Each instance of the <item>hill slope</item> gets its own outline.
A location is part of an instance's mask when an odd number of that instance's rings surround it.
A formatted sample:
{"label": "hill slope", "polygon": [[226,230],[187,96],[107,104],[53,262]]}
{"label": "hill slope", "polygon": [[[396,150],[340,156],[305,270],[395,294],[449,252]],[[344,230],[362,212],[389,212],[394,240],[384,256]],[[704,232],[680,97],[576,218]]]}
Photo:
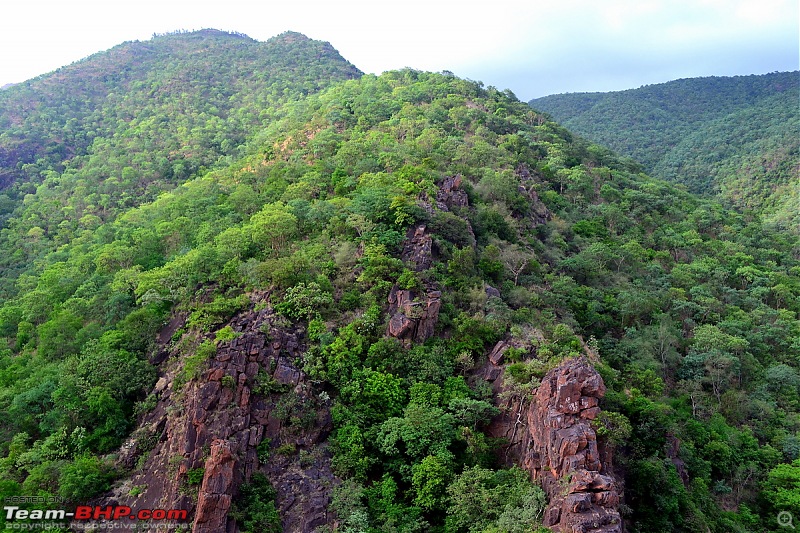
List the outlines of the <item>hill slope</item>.
{"label": "hill slope", "polygon": [[[620,531],[620,516],[632,532],[757,531],[775,529],[777,512],[796,510],[800,401],[800,259],[797,239],[645,174],[601,147],[588,143],[506,93],[447,75],[405,70],[347,80],[300,99],[283,101],[235,152],[157,196],[115,206],[111,216],[76,214],[91,193],[80,187],[107,186],[113,195],[125,190],[109,177],[84,178],[81,169],[55,170],[18,205],[0,246],[3,255],[30,254],[24,273],[2,272],[4,283],[15,288],[0,307],[0,496],[57,496],[81,503],[100,497],[136,507],[173,506],[193,511],[196,531],[296,531],[338,523],[340,530],[409,531],[528,531],[542,523],[593,530],[597,506],[605,509],[601,531]],[[139,153],[151,160],[171,155],[145,143]]]}
{"label": "hill slope", "polygon": [[[608,455],[587,490],[570,469],[598,463],[594,449],[618,448],[630,531],[746,531],[773,527],[777,510],[795,510],[781,491],[790,490],[798,439],[800,268],[795,241],[643,174],[598,146],[587,144],[504,93],[450,76],[405,70],[347,81],[283,107],[283,117],[255,134],[234,160],[65,240],[58,250],[39,258],[0,309],[0,333],[8,340],[0,360],[3,495],[55,494],[82,502],[122,478],[114,493],[117,501],[170,501],[197,510],[203,524],[225,524],[229,510],[211,504],[236,491],[243,495],[231,513],[242,531],[268,531],[306,505],[329,506],[344,527],[463,531],[526,530],[541,520],[545,496],[520,469],[499,470],[488,423],[502,406],[523,406],[552,372],[587,353],[600,371],[583,406],[598,420],[576,437],[548,467],[528,457],[578,513],[595,499],[615,506]],[[61,208],[46,201],[50,188],[38,187],[20,208],[19,217],[49,216]],[[547,512],[548,524],[558,524],[561,515]],[[313,490],[315,503],[297,497]],[[228,472],[206,483],[211,472]]]}
{"label": "hill slope", "polygon": [[555,95],[532,100],[529,105],[549,114],[572,130],[640,162],[655,176],[686,185],[695,192],[718,193],[722,199],[739,208],[763,211],[772,219],[790,228],[799,222],[796,208],[800,157],[800,72],[787,72],[759,76],[719,77],[687,79],[625,91],[606,93],[586,93]]}
{"label": "hill slope", "polygon": [[[202,169],[214,167],[221,158],[237,154],[238,147],[254,132],[272,121],[282,103],[311,93],[334,82],[359,76],[360,72],[329,45],[295,33],[286,33],[262,43],[241,35],[211,30],[158,36],[149,41],[125,43],[49,74],[0,91],[0,221],[5,228],[0,237],[3,248],[17,252],[0,260],[0,268],[18,272],[44,252],[68,241],[83,229],[96,227],[98,221],[112,221],[118,212],[155,198],[161,191],[170,189]],[[41,189],[31,200],[40,207],[28,206],[26,218],[12,215],[24,197]],[[11,288],[0,286],[0,295]]]}

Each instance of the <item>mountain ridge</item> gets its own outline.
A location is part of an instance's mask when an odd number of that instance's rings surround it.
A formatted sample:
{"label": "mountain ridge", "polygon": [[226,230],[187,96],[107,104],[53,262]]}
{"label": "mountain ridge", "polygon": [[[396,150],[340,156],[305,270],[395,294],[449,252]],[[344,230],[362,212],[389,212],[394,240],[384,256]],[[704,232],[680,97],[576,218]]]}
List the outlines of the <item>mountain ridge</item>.
{"label": "mountain ridge", "polygon": [[[336,81],[357,77],[362,73],[338,54],[332,45],[290,32],[261,43],[242,35],[207,29],[201,32],[168,34],[144,42],[127,42],[46,75],[0,92],[0,224],[7,227],[0,235],[7,248],[30,252],[0,261],[0,269],[18,270],[45,250],[42,241],[32,247],[4,240],[32,230],[53,237],[58,229],[13,217],[24,197],[43,185],[60,203],[73,206],[73,215],[57,222],[77,226],[84,215],[111,221],[119,211],[149,201],[193,175],[235,154],[247,138],[272,120],[283,103],[321,89]],[[87,202],[72,193],[79,182],[108,184],[108,192]]]}
{"label": "mountain ridge", "polygon": [[745,76],[689,78],[622,91],[602,93],[573,93],[534,99],[529,104],[546,112],[576,132],[638,161],[655,176],[685,185],[694,192],[718,194],[721,199],[738,208],[763,212],[768,220],[790,230],[797,227],[800,221],[786,197],[796,198],[800,187],[800,94],[800,71]]}

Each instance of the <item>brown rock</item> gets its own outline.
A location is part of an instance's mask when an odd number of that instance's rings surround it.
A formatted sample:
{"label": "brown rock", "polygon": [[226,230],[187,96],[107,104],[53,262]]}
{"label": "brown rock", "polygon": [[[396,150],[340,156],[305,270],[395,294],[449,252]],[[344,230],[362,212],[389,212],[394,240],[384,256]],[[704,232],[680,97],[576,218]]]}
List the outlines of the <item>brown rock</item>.
{"label": "brown rock", "polygon": [[404,339],[412,337],[416,323],[411,319],[407,317],[401,312],[396,312],[390,319],[387,334],[400,339]]}
{"label": "brown rock", "polygon": [[245,373],[248,378],[253,378],[257,375],[259,367],[258,363],[254,362],[251,362],[247,364],[246,371]]}
{"label": "brown rock", "polygon": [[216,439],[211,446],[211,454],[205,464],[205,471],[198,497],[197,509],[193,529],[193,533],[217,533],[225,531],[228,518],[227,516],[232,499],[234,471],[236,460],[227,441]]}
{"label": "brown rock", "polygon": [[491,368],[486,371],[483,377],[484,380],[492,382],[497,380],[500,375],[502,371],[500,368]]}
{"label": "brown rock", "polygon": [[580,400],[580,408],[581,410],[590,408],[594,407],[598,405],[598,397],[592,397],[582,396]]}
{"label": "brown rock", "polygon": [[520,193],[527,195],[530,201],[528,211],[523,218],[528,227],[533,228],[545,223],[553,218],[552,214],[540,199],[536,191],[536,184],[542,181],[541,177],[537,172],[533,171],[524,163],[518,166],[515,172],[520,181]]}
{"label": "brown rock", "polygon": [[507,342],[500,340],[495,346],[489,356],[489,360],[493,365],[497,366],[502,363],[505,351],[509,348],[509,344]]}
{"label": "brown rock", "polygon": [[280,383],[286,384],[297,385],[300,375],[299,371],[290,366],[286,362],[280,361],[273,375],[273,378]]}
{"label": "brown rock", "polygon": [[429,269],[432,264],[432,237],[426,231],[426,225],[421,225],[408,230],[401,257],[403,261],[411,266],[414,270],[418,272]]}
{"label": "brown rock", "polygon": [[581,411],[580,417],[590,420],[595,420],[600,413],[600,407],[592,407]]}
{"label": "brown rock", "polygon": [[[293,365],[294,356],[305,352],[300,329],[286,325],[268,308],[256,312],[250,309],[239,314],[228,324],[243,335],[224,348],[224,356],[211,361],[211,369],[200,379],[192,380],[183,387],[178,404],[169,388],[162,388],[155,408],[143,416],[135,439],[129,441],[119,455],[121,465],[134,465],[144,458],[144,466],[131,476],[127,484],[119,486],[99,501],[103,505],[125,505],[138,508],[186,509],[196,532],[237,533],[236,524],[227,515],[240,483],[257,472],[265,473],[277,492],[276,499],[285,533],[311,532],[318,526],[332,526],[335,516],[329,511],[331,490],[340,483],[330,468],[330,454],[321,450],[311,466],[302,466],[298,455],[287,457],[275,455],[266,465],[258,461],[257,446],[266,439],[279,444],[290,443],[304,450],[319,449],[332,430],[329,404],[318,401],[318,394],[303,372]],[[273,412],[281,394],[256,395],[250,389],[259,368],[270,368],[274,364],[276,380],[294,385],[292,392],[318,413],[310,426],[289,435]],[[197,499],[186,494],[186,471],[205,467],[204,479]],[[160,369],[167,382],[172,382],[184,360],[172,352]],[[237,387],[221,386],[225,375],[232,376]],[[144,487],[136,497],[129,494],[130,486]],[[159,533],[160,529],[144,526],[142,532]],[[136,445],[137,441],[150,444],[145,450]],[[263,332],[269,330],[269,341]]]}
{"label": "brown rock", "polygon": [[245,408],[249,405],[250,397],[250,389],[247,387],[243,387],[241,393],[239,404],[240,407]]}
{"label": "brown rock", "polygon": [[405,341],[423,342],[434,334],[435,329],[441,304],[440,298],[441,294],[438,290],[431,289],[427,290],[423,299],[417,299],[413,291],[400,289],[395,285],[389,295],[389,312],[391,317],[387,329],[386,334]]}
{"label": "brown rock", "polygon": [[446,211],[451,210],[455,207],[466,207],[468,204],[468,197],[465,191],[461,189],[462,179],[460,175],[446,177],[439,187],[436,198],[438,208]]}
{"label": "brown rock", "polygon": [[588,421],[599,414],[598,401],[606,391],[600,376],[585,357],[566,361],[546,374],[531,400],[521,399],[511,400],[504,411],[488,428],[492,437],[504,437],[510,442],[505,455],[507,462],[519,464],[541,482],[550,500],[543,517],[544,524],[555,531],[589,533],[621,533],[622,527],[618,506],[620,502],[619,485],[613,475],[610,449],[600,449],[595,432]]}
{"label": "brown rock", "polygon": [[499,290],[489,285],[486,285],[485,290],[486,295],[490,298],[492,297],[501,298],[501,294]]}
{"label": "brown rock", "polygon": [[572,513],[580,513],[589,509],[592,504],[592,495],[588,493],[581,493],[577,494],[570,494],[565,500],[565,507]]}

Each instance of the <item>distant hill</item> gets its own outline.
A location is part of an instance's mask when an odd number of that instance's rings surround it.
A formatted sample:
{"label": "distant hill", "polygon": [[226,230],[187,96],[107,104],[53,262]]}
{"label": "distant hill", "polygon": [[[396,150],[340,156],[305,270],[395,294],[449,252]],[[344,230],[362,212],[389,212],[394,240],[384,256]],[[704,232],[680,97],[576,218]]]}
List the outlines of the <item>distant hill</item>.
{"label": "distant hill", "polygon": [[[234,156],[250,135],[273,122],[285,102],[306,96],[336,82],[359,77],[362,73],[338,53],[329,43],[312,40],[298,33],[286,32],[263,43],[240,34],[211,30],[157,36],[146,42],[127,42],[46,75],[16,85],[0,92],[0,229],[0,246],[16,252],[0,259],[0,271],[10,278],[40,255],[67,241],[82,227],[78,220],[89,213],[105,223],[114,219],[120,211],[145,203],[205,169],[214,168],[221,159]],[[41,189],[42,195],[30,199],[29,209],[41,214],[33,217],[14,216],[24,197]],[[26,246],[18,240],[29,232],[44,237]],[[61,206],[62,217],[44,216],[55,205]]]}
{"label": "distant hill", "polygon": [[719,194],[726,201],[739,208],[762,211],[775,221],[787,225],[797,222],[798,174],[800,155],[800,74],[796,71],[763,75],[685,79],[624,91],[604,93],[581,93],[554,95],[529,101],[531,106],[550,115],[571,130],[642,163],[647,171],[655,176],[684,184],[694,192]]}
{"label": "distant hill", "polygon": [[[332,82],[359,76],[361,72],[341,57],[330,44],[288,32],[262,43],[240,34],[209,30],[161,35],[144,42],[127,42],[56,71],[8,88],[0,93],[0,185],[11,198],[30,192],[30,187],[44,179],[46,171],[84,168],[94,164],[93,157],[103,152],[103,159],[114,159],[101,164],[98,173],[126,181],[125,175],[137,174],[130,192],[140,194],[154,184],[185,179],[198,169],[212,165],[220,156],[232,154],[248,133],[268,122],[278,103],[316,91]],[[156,161],[137,156],[161,147],[165,157]]]}

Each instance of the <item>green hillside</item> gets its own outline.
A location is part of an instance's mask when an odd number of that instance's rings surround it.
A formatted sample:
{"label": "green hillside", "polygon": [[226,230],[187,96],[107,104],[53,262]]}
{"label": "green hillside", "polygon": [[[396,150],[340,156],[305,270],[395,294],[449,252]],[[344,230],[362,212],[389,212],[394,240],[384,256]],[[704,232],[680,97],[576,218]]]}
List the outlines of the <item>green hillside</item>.
{"label": "green hillside", "polygon": [[[149,41],[125,43],[49,74],[0,91],[0,231],[0,247],[11,252],[0,259],[0,271],[5,272],[0,294],[14,291],[7,282],[39,257],[104,222],[113,220],[120,212],[152,199],[201,171],[223,164],[226,157],[235,157],[239,146],[254,132],[272,121],[282,103],[314,92],[332,83],[361,75],[328,44],[288,32],[262,43],[241,35],[211,30],[158,36]],[[27,196],[25,212],[16,211]]]}
{"label": "green hillside", "polygon": [[753,209],[767,214],[769,220],[787,228],[800,228],[797,206],[800,170],[800,72],[787,72],[758,76],[718,77],[686,79],[619,92],[562,94],[532,100],[530,104],[536,109],[547,113],[570,129],[639,162],[654,176],[686,185],[693,192],[716,194],[725,202],[740,209]]}
{"label": "green hillside", "polygon": [[[249,402],[274,402],[288,431],[307,431],[320,405],[330,405],[331,433],[324,450],[258,443],[258,464],[279,456],[312,463],[327,452],[342,483],[332,490],[339,531],[525,532],[540,527],[545,495],[519,468],[502,469],[495,452],[503,445],[484,433],[496,411],[491,389],[474,377],[499,339],[510,340],[505,393],[526,400],[546,372],[568,358],[590,351],[608,389],[595,426],[604,443],[616,447],[615,461],[625,482],[624,516],[629,532],[776,532],[778,511],[800,514],[800,261],[797,236],[641,173],[638,166],[579,138],[511,95],[448,75],[407,70],[361,76],[326,45],[289,33],[262,44],[237,35],[202,32],[128,44],[1,94],[17,103],[37,91],[39,108],[98,84],[98,78],[66,75],[89,65],[109,74],[98,111],[75,104],[82,126],[67,126],[43,111],[27,122],[6,102],[2,135],[10,179],[7,217],[0,244],[4,293],[0,318],[0,496],[37,495],[86,502],[142,468],[117,462],[119,448],[158,402],[152,392],[159,376],[170,381],[174,413],[183,413],[182,394],[207,378],[212,358],[238,337],[228,321],[243,313],[273,313],[303,336],[305,351],[292,362],[313,381],[315,404],[304,404],[293,391],[259,374]],[[441,305],[432,333],[401,342],[391,334],[389,298],[410,290],[413,309],[435,295]],[[235,511],[240,531],[278,531],[273,489],[254,475]],[[265,83],[255,83],[254,68],[232,60],[212,85],[193,61],[208,62],[210,42],[224,41],[224,58],[258,47]],[[137,51],[158,48],[172,67],[148,70],[147,91],[123,91]],[[198,471],[176,469],[158,475],[181,478],[187,498],[198,497]],[[430,239],[426,255],[416,255],[408,242],[421,233]],[[236,387],[233,377],[224,376],[218,387]],[[144,460],[155,444],[147,441],[140,451]]]}

